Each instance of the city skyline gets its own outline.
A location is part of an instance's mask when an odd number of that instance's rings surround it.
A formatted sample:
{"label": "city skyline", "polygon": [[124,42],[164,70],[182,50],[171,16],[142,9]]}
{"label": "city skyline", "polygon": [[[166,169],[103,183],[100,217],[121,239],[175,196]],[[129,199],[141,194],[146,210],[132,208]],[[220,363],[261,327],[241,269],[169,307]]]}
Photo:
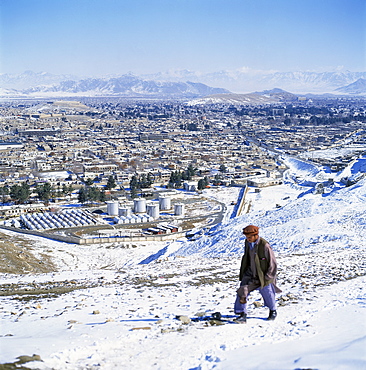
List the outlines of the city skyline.
{"label": "city skyline", "polygon": [[206,73],[224,70],[240,70],[252,74],[270,71],[330,71],[341,70],[366,71],[366,2],[359,0],[301,0],[297,1],[279,0],[275,2],[267,0],[188,0],[176,1],[158,0],[146,1],[140,0],[74,1],[16,0],[2,2],[0,6],[0,50],[1,56],[0,73],[21,73],[26,70],[41,71],[57,74],[91,75],[98,76],[131,73],[139,75],[175,70],[190,70]]}

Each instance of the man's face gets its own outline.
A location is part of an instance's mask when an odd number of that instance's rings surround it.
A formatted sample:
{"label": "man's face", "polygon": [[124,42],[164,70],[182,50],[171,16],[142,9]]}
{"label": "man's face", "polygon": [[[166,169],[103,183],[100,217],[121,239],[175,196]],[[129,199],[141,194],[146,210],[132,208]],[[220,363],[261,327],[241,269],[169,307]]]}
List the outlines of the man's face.
{"label": "man's face", "polygon": [[253,243],[257,240],[258,236],[257,234],[251,234],[249,235],[245,235],[247,240],[248,240],[249,243]]}

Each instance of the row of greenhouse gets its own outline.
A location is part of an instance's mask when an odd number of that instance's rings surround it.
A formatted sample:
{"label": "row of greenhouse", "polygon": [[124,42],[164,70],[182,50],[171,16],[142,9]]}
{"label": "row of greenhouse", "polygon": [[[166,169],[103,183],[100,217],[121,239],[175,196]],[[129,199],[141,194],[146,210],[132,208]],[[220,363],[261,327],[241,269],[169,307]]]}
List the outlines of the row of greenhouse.
{"label": "row of greenhouse", "polygon": [[81,210],[73,210],[65,210],[56,213],[52,212],[36,213],[28,214],[24,214],[19,217],[19,221],[20,227],[25,228],[31,230],[42,230],[58,228],[65,228],[74,227],[97,224],[96,220],[89,212]]}

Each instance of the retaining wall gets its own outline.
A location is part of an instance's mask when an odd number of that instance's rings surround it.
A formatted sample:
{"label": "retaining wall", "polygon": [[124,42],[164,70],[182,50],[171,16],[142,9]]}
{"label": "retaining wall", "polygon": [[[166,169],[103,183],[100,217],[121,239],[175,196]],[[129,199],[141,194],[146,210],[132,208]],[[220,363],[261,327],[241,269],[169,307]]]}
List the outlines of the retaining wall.
{"label": "retaining wall", "polygon": [[129,242],[152,241],[156,241],[175,240],[186,236],[186,232],[178,232],[169,234],[151,235],[146,236],[144,235],[139,236],[123,237],[116,236],[112,237],[97,237],[81,238],[72,236],[52,234],[53,233],[42,232],[33,230],[21,229],[13,227],[4,226],[0,226],[0,229],[4,229],[20,233],[38,236],[46,238],[60,241],[75,244],[85,245],[92,244],[110,243],[119,242]]}
{"label": "retaining wall", "polygon": [[235,207],[231,216],[231,218],[234,218],[239,216],[242,214],[245,203],[245,198],[248,191],[248,186],[246,185],[242,187],[239,194],[237,203]]}

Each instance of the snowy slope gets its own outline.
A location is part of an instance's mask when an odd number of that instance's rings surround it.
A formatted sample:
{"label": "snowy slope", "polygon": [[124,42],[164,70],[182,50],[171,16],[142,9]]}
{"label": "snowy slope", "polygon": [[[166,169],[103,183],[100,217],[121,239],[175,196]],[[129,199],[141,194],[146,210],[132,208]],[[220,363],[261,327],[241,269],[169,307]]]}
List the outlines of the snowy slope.
{"label": "snowy slope", "polygon": [[[277,253],[310,252],[339,248],[337,243],[344,243],[346,234],[347,246],[354,248],[364,243],[364,235],[366,235],[366,181],[362,180],[361,182],[349,188],[344,188],[340,190],[323,196],[310,194],[295,200],[280,208],[269,211],[258,210],[240,217],[226,225],[221,225],[219,230],[211,235],[206,235],[202,238],[194,242],[185,242],[183,246],[171,255],[176,256],[188,256],[194,253],[204,257],[212,257],[242,253],[242,228],[247,224],[254,224],[260,226],[262,236],[271,242],[272,246]],[[254,205],[256,195],[252,193]]]}
{"label": "snowy slope", "polygon": [[344,170],[340,172],[336,178],[337,179],[348,178],[353,179],[357,179],[365,175],[366,171],[366,157],[361,157],[351,162],[349,166],[347,166]]}
{"label": "snowy slope", "polygon": [[[366,326],[365,322],[366,308],[366,251],[364,238],[366,225],[366,179],[348,188],[336,182],[332,189],[324,194],[313,195],[308,184],[317,182],[324,170],[306,162],[287,158],[290,165],[285,185],[266,188],[257,193],[251,188],[246,199],[251,204],[249,213],[234,219],[226,217],[224,223],[206,231],[199,240],[129,245],[78,246],[27,236],[32,247],[31,254],[52,254],[59,270],[51,274],[0,275],[0,282],[4,290],[23,291],[23,296],[1,296],[1,308],[0,363],[15,362],[17,356],[38,354],[43,361],[27,362],[26,367],[37,369],[226,369],[250,369],[279,370],[308,368],[317,369],[366,369]],[[249,223],[257,224],[263,237],[271,243],[277,256],[279,268],[278,283],[283,292],[277,296],[279,317],[273,322],[266,322],[267,308],[260,306],[260,296],[256,291],[250,296],[248,324],[244,325],[207,326],[203,323],[182,324],[175,315],[195,316],[198,312],[207,314],[218,311],[231,316],[238,282],[238,271],[243,245],[241,229]],[[222,201],[228,203],[233,197],[224,191]],[[362,159],[352,164],[352,168],[362,168]],[[208,189],[205,196],[219,196]],[[39,294],[52,289],[53,295]],[[61,288],[66,290],[62,295],[56,291]],[[301,186],[301,179],[305,179],[307,186]],[[27,292],[38,292],[33,298]],[[6,230],[9,239],[14,234]]]}

